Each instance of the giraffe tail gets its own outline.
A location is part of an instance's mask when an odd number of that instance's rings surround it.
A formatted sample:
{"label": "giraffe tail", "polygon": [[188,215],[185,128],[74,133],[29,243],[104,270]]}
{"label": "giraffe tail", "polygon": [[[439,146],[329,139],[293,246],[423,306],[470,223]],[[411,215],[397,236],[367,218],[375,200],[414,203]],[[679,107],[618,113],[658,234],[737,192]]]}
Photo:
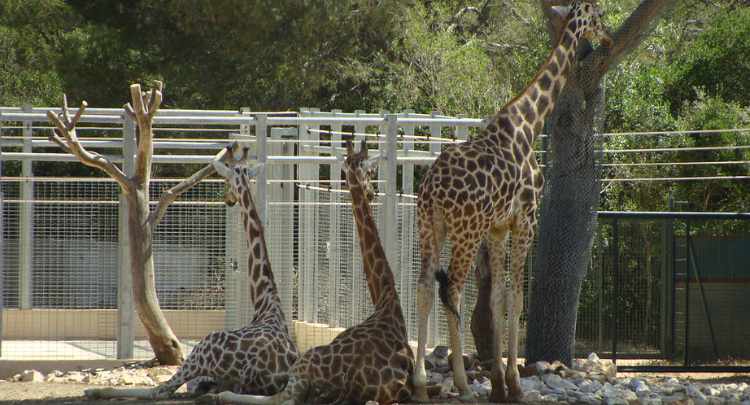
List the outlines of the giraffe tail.
{"label": "giraffe tail", "polygon": [[448,290],[450,286],[450,281],[447,273],[444,269],[440,269],[435,272],[435,277],[439,285],[438,292],[440,300],[449,311],[454,314],[459,321],[461,317],[457,309],[450,301],[448,293]]}

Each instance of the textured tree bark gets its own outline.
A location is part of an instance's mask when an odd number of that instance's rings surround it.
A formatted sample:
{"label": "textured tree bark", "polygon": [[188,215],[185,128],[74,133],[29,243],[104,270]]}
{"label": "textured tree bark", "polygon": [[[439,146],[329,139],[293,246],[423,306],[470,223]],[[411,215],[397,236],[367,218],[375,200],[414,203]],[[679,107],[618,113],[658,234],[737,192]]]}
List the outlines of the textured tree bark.
{"label": "textured tree bark", "polygon": [[[675,0],[643,0],[613,36],[613,43],[608,47],[601,46],[593,50],[589,43],[583,43],[578,53],[579,63],[561,94],[555,109],[548,122],[548,130],[551,136],[551,166],[547,170],[538,232],[539,242],[535,255],[528,321],[526,355],[527,363],[542,360],[551,362],[557,360],[569,365],[573,358],[579,293],[589,263],[599,204],[599,184],[594,152],[594,124],[598,110],[603,104],[601,81],[605,73],[643,40],[654,22],[673,4]],[[541,4],[546,15],[550,16],[549,8],[564,1],[542,0]],[[553,42],[557,33],[556,22],[550,19],[548,25]]]}
{"label": "textured tree bark", "polygon": [[[180,344],[160,308],[156,292],[152,242],[153,229],[163,216],[169,204],[204,178],[215,172],[211,163],[187,179],[163,193],[155,210],[150,212],[149,199],[149,188],[153,147],[152,121],[161,103],[162,94],[161,83],[149,93],[142,93],[139,84],[130,86],[132,103],[124,106],[126,112],[138,122],[139,129],[138,148],[136,159],[135,172],[132,177],[127,177],[120,168],[103,156],[95,152],[89,152],[80,144],[76,135],[75,127],[87,105],[84,101],[74,117],[70,117],[65,97],[61,115],[50,111],[46,114],[57,129],[50,134],[50,140],[74,155],[84,164],[102,170],[118,182],[128,202],[128,217],[133,293],[136,310],[144,327],[157,361],[165,365],[180,365],[184,359]],[[224,151],[217,155],[218,159],[224,159]]]}

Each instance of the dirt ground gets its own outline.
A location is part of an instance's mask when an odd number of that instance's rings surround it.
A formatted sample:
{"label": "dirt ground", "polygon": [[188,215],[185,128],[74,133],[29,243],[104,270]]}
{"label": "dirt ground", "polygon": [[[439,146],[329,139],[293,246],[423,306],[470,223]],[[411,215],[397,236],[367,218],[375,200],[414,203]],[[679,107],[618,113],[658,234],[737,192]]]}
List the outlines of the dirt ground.
{"label": "dirt ground", "polygon": [[193,405],[194,401],[187,399],[179,399],[161,401],[139,400],[86,400],[83,396],[84,389],[94,387],[90,385],[65,383],[28,383],[17,382],[13,383],[0,383],[0,405],[29,405],[33,404],[56,405],[84,404],[89,405],[142,405],[150,404],[167,405]]}
{"label": "dirt ground", "polygon": [[[83,397],[83,391],[87,388],[95,387],[100,388],[104,386],[94,385],[63,383],[40,383],[20,382],[10,383],[0,383],[0,405],[70,405],[74,404],[97,405],[145,405],[149,404],[164,405],[195,405],[195,401],[185,398],[179,398],[161,401],[121,399],[111,400],[88,400]],[[459,401],[438,402],[442,405],[449,404],[460,404]]]}

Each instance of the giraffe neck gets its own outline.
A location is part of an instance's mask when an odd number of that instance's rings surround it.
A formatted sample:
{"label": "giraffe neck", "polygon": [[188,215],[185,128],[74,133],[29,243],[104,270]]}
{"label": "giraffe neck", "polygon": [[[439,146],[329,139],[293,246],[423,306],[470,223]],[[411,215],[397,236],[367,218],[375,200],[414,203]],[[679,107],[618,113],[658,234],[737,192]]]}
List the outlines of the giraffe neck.
{"label": "giraffe neck", "polygon": [[[578,42],[583,31],[583,27],[578,26],[577,19],[573,18],[568,20],[556,47],[552,50],[532,81],[518,96],[510,101],[496,113],[487,128],[490,137],[494,136],[515,138],[523,137],[530,146],[542,130],[546,118],[553,110],[558,97],[565,85],[575,60]],[[497,139],[497,144],[502,144],[502,139]]]}
{"label": "giraffe neck", "polygon": [[253,199],[249,190],[249,182],[244,176],[240,179],[243,184],[243,190],[240,196],[242,211],[241,216],[246,235],[246,241],[249,253],[248,266],[249,292],[251,301],[255,310],[254,320],[269,316],[277,316],[284,317],[281,305],[273,275],[265,241],[264,232],[261,220],[257,212]]}
{"label": "giraffe neck", "polygon": [[369,290],[373,304],[378,307],[395,302],[397,303],[394,277],[385,254],[372,213],[371,208],[367,200],[363,186],[354,175],[347,175],[348,184],[353,202],[353,211],[356,223],[364,270]]}

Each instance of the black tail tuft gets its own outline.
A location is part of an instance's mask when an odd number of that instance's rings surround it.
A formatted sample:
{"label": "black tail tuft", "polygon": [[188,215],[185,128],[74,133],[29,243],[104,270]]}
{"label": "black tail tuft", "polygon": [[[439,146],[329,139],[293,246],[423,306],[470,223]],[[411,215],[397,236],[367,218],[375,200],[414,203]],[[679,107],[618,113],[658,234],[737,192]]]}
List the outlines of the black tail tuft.
{"label": "black tail tuft", "polygon": [[438,283],[439,287],[438,291],[440,299],[446,308],[455,315],[458,320],[460,320],[460,315],[458,311],[452,304],[449,299],[448,292],[450,285],[450,281],[448,275],[446,271],[441,269],[435,272],[435,277]]}

